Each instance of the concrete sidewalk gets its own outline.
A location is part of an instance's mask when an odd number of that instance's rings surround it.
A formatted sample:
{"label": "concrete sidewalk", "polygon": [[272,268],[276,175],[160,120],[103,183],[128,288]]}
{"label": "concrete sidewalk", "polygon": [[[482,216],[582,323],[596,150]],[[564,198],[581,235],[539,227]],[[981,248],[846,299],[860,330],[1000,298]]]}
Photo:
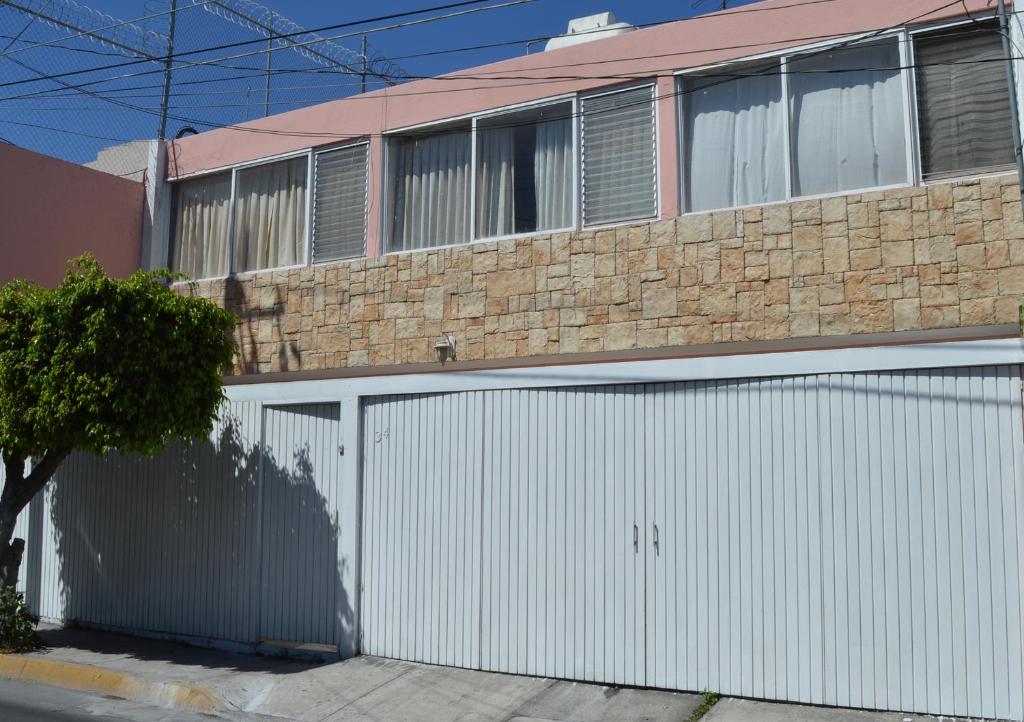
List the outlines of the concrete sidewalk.
{"label": "concrete sidewalk", "polygon": [[[37,681],[185,709],[197,710],[233,720],[298,720],[303,722],[426,720],[437,722],[464,720],[608,722],[626,720],[689,722],[702,703],[701,695],[633,689],[462,670],[366,657],[326,665],[200,649],[175,643],[86,630],[48,628],[41,632],[50,648],[42,652],[25,655],[0,655],[0,676]],[[723,699],[703,717],[710,722],[900,722],[932,718]]]}

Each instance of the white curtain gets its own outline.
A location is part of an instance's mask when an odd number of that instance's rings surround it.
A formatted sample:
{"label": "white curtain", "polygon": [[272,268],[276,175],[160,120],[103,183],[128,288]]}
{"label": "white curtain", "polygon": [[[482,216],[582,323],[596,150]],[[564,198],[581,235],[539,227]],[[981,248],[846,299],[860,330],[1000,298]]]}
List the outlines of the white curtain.
{"label": "white curtain", "polygon": [[237,175],[236,188],[234,267],[236,271],[247,271],[300,264],[305,261],[307,158],[302,157],[286,161],[257,166],[239,171]]}
{"label": "white curtain", "polygon": [[537,208],[537,230],[551,230],[565,228],[573,224],[573,124],[570,118],[540,122],[536,127],[536,148],[534,162],[534,174]]}
{"label": "white curtain", "polygon": [[793,124],[794,174],[794,191],[796,195],[820,194],[907,182],[905,113],[898,43],[894,40],[831,51],[791,61],[789,66]]}
{"label": "white curtain", "polygon": [[228,274],[228,236],[229,230],[231,177],[229,173],[175,184],[175,221],[171,263],[173,270],[181,272],[194,279],[224,276]]}
{"label": "white curtain", "polygon": [[[784,107],[782,103],[781,79],[775,66],[764,77],[710,78],[689,79],[683,82],[684,112],[684,136],[681,141],[685,154],[686,211],[703,211],[782,200],[786,197]],[[742,71],[749,74],[766,69],[760,68]]]}
{"label": "white curtain", "polygon": [[393,141],[390,147],[392,203],[391,247],[397,251],[468,242],[470,234],[470,134],[464,130]]}
{"label": "white curtain", "polygon": [[485,128],[478,130],[477,233],[478,237],[484,238],[514,234],[515,200],[514,188],[515,178],[515,129],[510,127]]}

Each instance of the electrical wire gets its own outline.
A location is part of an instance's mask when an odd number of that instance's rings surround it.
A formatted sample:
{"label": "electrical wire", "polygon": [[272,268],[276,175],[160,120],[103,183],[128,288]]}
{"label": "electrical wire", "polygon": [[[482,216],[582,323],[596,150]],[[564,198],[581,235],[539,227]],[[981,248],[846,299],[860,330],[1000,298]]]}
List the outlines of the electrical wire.
{"label": "electrical wire", "polygon": [[59,128],[38,124],[4,119],[0,119],[0,123],[5,123],[11,125],[50,131],[79,136],[88,138],[121,143],[131,142],[132,139],[97,135],[67,129]]}
{"label": "electrical wire", "polygon": [[[750,43],[710,48],[704,47],[646,56],[631,56],[631,60],[664,58],[706,53],[723,50],[733,50],[800,42],[809,42],[836,38],[834,34],[778,38]],[[162,94],[120,95],[126,91],[157,89],[162,88],[162,84],[150,84],[107,89],[103,93],[118,93],[117,98],[162,98]],[[25,100],[78,97],[77,93],[56,94],[56,90],[13,96],[0,97],[0,100]],[[358,86],[358,82],[311,84],[277,87],[276,90],[315,90],[325,88],[344,88]],[[229,89],[187,93],[171,93],[171,97],[191,97],[205,95],[229,95],[245,93],[246,89]],[[220,82],[228,80],[262,77],[266,71],[258,70],[254,75],[204,79],[191,81],[180,81],[178,85]],[[275,74],[284,75],[308,73],[338,75],[337,71],[290,69],[278,69]],[[448,89],[418,92],[388,91],[388,97],[393,98],[398,96],[452,92]],[[590,63],[567,64],[547,67],[552,68],[602,64],[610,62],[622,62],[621,57],[609,60],[596,60]],[[619,78],[623,76],[570,76],[574,80]],[[979,30],[946,31],[949,36],[973,34]],[[488,80],[504,80],[507,76],[486,76]],[[465,90],[487,89],[493,86],[474,86]],[[531,78],[546,82],[547,77]],[[357,99],[361,96],[350,96],[346,99]],[[880,29],[875,28],[864,32],[874,32]],[[674,72],[680,68],[675,67],[670,70]],[[663,69],[651,72],[667,72]],[[420,76],[431,79],[435,76]],[[984,29],[996,31],[993,27]],[[468,76],[458,75],[460,79]]]}
{"label": "electrical wire", "polygon": [[[233,124],[220,124],[168,113],[168,117],[184,122],[214,128],[221,128],[261,134],[292,137],[325,138],[334,139],[343,138],[349,135],[353,137],[367,137],[366,133],[355,133],[347,134],[341,130],[329,132],[287,131]],[[879,29],[866,35],[859,35],[841,43],[824,47],[816,51],[801,55],[804,59],[835,50],[856,43],[861,43],[871,38],[910,24],[916,20],[958,3],[960,0],[949,3],[895,25]],[[726,82],[732,82],[744,77],[758,77],[769,75],[790,73],[823,72],[835,73],[840,72],[851,72],[859,70],[869,70],[873,68],[850,68],[838,71],[807,71],[781,70],[776,73],[761,72],[752,74],[730,73],[719,74],[723,79],[718,82],[702,86],[701,90]],[[694,90],[680,89],[673,93],[661,96],[662,100],[686,94]],[[152,109],[122,104],[140,111],[152,114],[157,112]],[[533,79],[537,82],[550,82],[546,79]],[[645,99],[636,104],[645,104],[651,101]],[[642,78],[633,77],[625,79],[638,80]],[[371,136],[381,136],[386,135],[382,133]],[[396,134],[386,134],[391,138]],[[964,62],[979,62],[977,61],[960,61]],[[663,72],[671,72],[670,68]]]}

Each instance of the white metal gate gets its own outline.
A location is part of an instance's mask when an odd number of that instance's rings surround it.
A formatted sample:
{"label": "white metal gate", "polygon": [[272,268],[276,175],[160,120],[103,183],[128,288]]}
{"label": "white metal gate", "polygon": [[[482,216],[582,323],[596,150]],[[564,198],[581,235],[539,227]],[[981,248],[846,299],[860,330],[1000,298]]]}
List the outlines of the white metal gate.
{"label": "white metal gate", "polygon": [[1022,648],[1024,501],[1020,368],[992,367],[617,387],[483,392],[378,399],[365,405],[362,644],[367,653],[482,669],[827,704],[934,713],[1024,719]]}

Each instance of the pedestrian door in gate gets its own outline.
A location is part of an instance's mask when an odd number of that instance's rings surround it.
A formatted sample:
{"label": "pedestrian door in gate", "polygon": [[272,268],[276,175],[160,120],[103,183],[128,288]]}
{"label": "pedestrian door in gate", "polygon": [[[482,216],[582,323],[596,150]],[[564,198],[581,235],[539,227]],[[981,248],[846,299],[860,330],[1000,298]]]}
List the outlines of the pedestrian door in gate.
{"label": "pedestrian door in gate", "polygon": [[260,543],[261,547],[260,636],[261,640],[337,645],[340,617],[352,613],[338,608],[339,600],[348,598],[341,594],[338,507],[341,489],[341,429],[339,405],[335,403],[286,406],[265,406],[263,412],[263,441],[260,451]]}

